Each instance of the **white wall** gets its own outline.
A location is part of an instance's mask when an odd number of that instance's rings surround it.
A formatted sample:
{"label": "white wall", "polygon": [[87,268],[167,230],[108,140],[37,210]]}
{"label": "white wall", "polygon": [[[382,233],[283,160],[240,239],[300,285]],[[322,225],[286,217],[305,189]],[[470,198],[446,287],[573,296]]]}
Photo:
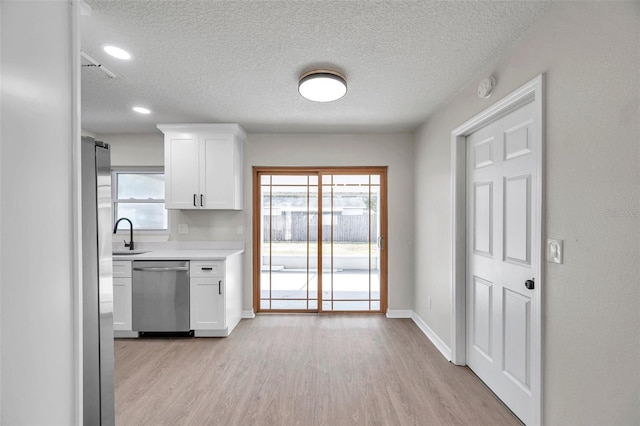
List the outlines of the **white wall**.
{"label": "white wall", "polygon": [[[252,166],[388,166],[389,219],[388,241],[389,253],[389,309],[412,309],[413,285],[412,253],[413,247],[413,159],[413,138],[408,134],[369,135],[269,134],[249,134],[244,147],[244,211],[174,211],[170,212],[171,230],[170,240],[244,241],[246,248],[244,263],[244,310],[252,310],[252,242],[251,238],[252,220]],[[97,135],[98,139],[112,144],[112,165],[162,165],[163,135]],[[177,234],[177,225],[183,223],[189,226],[189,234]],[[243,236],[237,233],[237,226],[242,226],[244,230]]]}
{"label": "white wall", "polygon": [[1,5],[1,74],[2,156],[0,160],[0,248],[1,338],[0,388],[2,409],[0,424],[53,424],[68,425],[75,423],[74,385],[77,379],[74,364],[74,305],[72,200],[73,107],[72,98],[72,10],[68,1],[19,2],[3,1]]}
{"label": "white wall", "polygon": [[[388,309],[411,309],[413,294],[413,280],[412,256],[413,250],[413,211],[411,207],[413,203],[413,149],[412,136],[408,134],[354,135],[326,135],[314,134],[296,135],[250,134],[245,145],[245,194],[244,228],[249,232],[252,226],[251,203],[251,179],[253,166],[388,166]],[[252,254],[249,249],[245,255],[245,277],[251,277]],[[245,301],[251,300],[250,286],[245,286],[244,309],[252,309]],[[251,234],[247,232],[246,239],[247,247],[251,247]]]}
{"label": "white wall", "polygon": [[[547,77],[546,186],[546,213],[547,235],[565,240],[564,265],[548,264],[544,286],[545,301],[544,358],[544,422],[550,425],[640,424],[640,318],[638,282],[640,275],[640,133],[639,129],[640,61],[640,2],[560,2],[497,63],[478,74],[478,79],[464,89],[417,131],[415,161],[416,183],[416,207],[415,310],[445,342],[450,343],[451,234],[450,131],[540,73],[545,72]],[[475,93],[479,80],[493,73],[498,79],[496,93],[488,100],[479,99]],[[428,298],[433,298],[433,308],[429,309]]]}
{"label": "white wall", "polygon": [[164,154],[163,135],[160,133],[156,134],[112,134],[106,135],[98,134],[94,136],[95,139],[109,143],[111,150],[111,162],[113,166],[163,166],[164,162]]}

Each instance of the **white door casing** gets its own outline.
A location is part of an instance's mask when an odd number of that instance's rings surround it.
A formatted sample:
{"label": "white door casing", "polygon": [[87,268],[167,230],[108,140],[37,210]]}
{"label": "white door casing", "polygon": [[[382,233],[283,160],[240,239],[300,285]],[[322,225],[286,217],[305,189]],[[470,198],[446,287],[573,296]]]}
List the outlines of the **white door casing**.
{"label": "white door casing", "polygon": [[[540,424],[542,420],[542,334],[542,226],[543,116],[542,101],[543,75],[538,77],[452,132],[452,160],[454,200],[453,258],[452,361],[457,364],[467,365],[527,424]],[[525,286],[526,280],[535,280],[534,290]]]}

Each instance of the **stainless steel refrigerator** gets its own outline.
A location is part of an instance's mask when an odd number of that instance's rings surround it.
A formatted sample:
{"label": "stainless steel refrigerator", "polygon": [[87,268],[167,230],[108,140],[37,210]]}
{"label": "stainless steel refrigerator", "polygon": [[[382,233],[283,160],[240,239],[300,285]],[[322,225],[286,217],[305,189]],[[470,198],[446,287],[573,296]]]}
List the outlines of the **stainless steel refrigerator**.
{"label": "stainless steel refrigerator", "polygon": [[114,372],[112,245],[111,240],[112,218],[110,152],[108,144],[86,137],[82,137],[82,210],[83,338],[83,425],[115,425]]}

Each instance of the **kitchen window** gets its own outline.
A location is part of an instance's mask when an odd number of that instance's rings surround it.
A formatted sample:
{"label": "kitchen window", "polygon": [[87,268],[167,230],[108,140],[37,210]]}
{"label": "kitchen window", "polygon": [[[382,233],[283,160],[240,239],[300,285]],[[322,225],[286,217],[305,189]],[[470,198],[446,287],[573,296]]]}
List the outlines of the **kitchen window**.
{"label": "kitchen window", "polygon": [[112,194],[114,221],[123,217],[129,218],[133,222],[135,231],[149,231],[168,232],[168,213],[165,207],[165,188],[164,169],[160,167],[141,167],[137,168],[112,168]]}

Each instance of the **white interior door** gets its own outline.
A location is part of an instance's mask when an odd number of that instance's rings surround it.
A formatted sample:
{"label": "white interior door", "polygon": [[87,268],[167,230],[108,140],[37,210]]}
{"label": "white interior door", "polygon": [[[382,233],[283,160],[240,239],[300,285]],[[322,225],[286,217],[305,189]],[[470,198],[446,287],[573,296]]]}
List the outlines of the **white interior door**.
{"label": "white interior door", "polygon": [[537,372],[533,370],[539,363],[534,361],[540,350],[538,340],[539,308],[539,277],[540,249],[539,245],[540,209],[537,194],[539,182],[540,140],[535,123],[538,118],[533,103],[528,103],[467,136],[467,266],[466,283],[467,335],[466,349],[467,364],[526,425],[534,422],[536,405],[533,397],[538,393]]}

